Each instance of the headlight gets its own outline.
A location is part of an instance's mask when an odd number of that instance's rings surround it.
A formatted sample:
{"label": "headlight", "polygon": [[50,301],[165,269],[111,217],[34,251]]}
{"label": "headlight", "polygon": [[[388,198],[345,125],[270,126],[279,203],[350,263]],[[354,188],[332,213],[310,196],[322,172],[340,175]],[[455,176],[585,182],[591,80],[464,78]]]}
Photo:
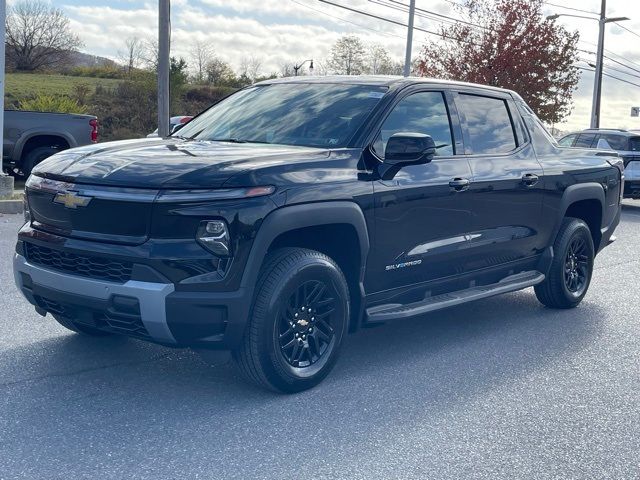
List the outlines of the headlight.
{"label": "headlight", "polygon": [[226,222],[222,220],[214,220],[201,222],[198,230],[196,239],[204,248],[218,256],[227,257],[231,256],[230,243],[230,238]]}

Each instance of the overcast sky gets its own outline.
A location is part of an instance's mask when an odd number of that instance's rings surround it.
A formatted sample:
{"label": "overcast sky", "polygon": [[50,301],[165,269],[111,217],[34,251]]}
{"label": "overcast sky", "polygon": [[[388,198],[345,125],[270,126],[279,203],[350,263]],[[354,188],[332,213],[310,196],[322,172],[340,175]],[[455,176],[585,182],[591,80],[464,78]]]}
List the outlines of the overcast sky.
{"label": "overcast sky", "polygon": [[[330,6],[315,0],[188,0],[172,0],[172,54],[188,58],[189,47],[197,40],[208,42],[220,56],[237,68],[242,57],[257,56],[262,60],[262,73],[278,72],[282,64],[312,58],[319,62],[326,57],[333,43],[343,34],[358,34],[364,41],[383,44],[397,60],[404,58],[405,28]],[[128,36],[155,38],[157,25],[157,3],[138,0],[113,0],[108,2],[77,0],[54,0],[54,4],[63,9],[71,19],[73,28],[84,42],[83,50],[89,53],[115,58]],[[640,119],[630,117],[630,108],[640,104],[640,38],[614,25],[608,25],[605,46],[611,67],[608,73],[639,85],[633,86],[605,76],[602,105],[602,126],[614,128],[640,128]],[[559,127],[566,130],[588,127],[594,74],[584,71],[575,98],[575,109],[567,122]],[[630,17],[621,24],[640,35],[640,0],[609,0],[607,15]],[[597,22],[563,16],[558,21],[581,34],[580,48],[594,53],[597,40]],[[375,0],[331,0],[338,3],[406,23],[406,14],[377,4]],[[417,7],[454,16],[453,0],[416,0]],[[599,11],[601,0],[551,0],[554,4],[595,12]],[[423,18],[416,18],[416,26],[432,30],[437,29],[439,23]],[[578,12],[547,4],[545,13],[582,14]],[[414,56],[428,35],[417,31],[414,37]],[[612,60],[633,64],[636,72],[627,70]],[[581,52],[581,57],[593,61],[596,56]],[[624,70],[638,77],[628,75],[612,69]]]}

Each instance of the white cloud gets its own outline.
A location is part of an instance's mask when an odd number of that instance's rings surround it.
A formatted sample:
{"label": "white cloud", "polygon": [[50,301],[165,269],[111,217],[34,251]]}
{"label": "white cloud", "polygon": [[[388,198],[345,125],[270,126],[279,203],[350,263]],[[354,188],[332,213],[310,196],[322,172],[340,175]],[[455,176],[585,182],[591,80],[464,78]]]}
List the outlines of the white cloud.
{"label": "white cloud", "polygon": [[[257,56],[261,59],[263,73],[278,72],[282,64],[312,58],[319,60],[326,58],[333,43],[343,34],[358,34],[366,42],[383,43],[397,60],[403,59],[405,28],[330,6],[314,0],[172,0],[172,53],[187,58],[191,45],[197,41],[208,42],[221,57],[237,67],[242,57]],[[118,0],[102,5],[70,4],[78,0],[52,3],[63,8],[72,20],[72,26],[86,44],[84,50],[93,54],[115,58],[124,45],[126,38],[134,35],[144,38],[155,38],[157,25],[157,2],[146,0]],[[640,88],[604,77],[602,106],[603,126],[640,128],[640,121],[629,117],[630,106],[640,106]],[[614,25],[608,25],[605,46],[612,60],[636,62],[640,71],[640,38]],[[593,74],[585,71],[575,96],[575,109],[565,124],[558,126],[563,129],[584,128],[589,122]],[[608,16],[626,16],[632,19],[620,24],[640,34],[640,1],[608,0]],[[597,22],[562,16],[558,21],[581,34],[580,48],[594,52],[598,35]],[[406,22],[406,13],[389,9],[369,0],[335,0],[342,4],[401,22]],[[417,0],[417,7],[455,16],[450,2],[443,0],[432,1]],[[567,0],[557,3],[568,7],[595,12],[600,8],[600,0]],[[545,14],[560,13],[584,15],[580,12],[547,5]],[[416,22],[419,27],[436,30],[438,23],[419,17]],[[640,79],[610,69],[611,74],[640,85]],[[416,31],[414,49],[416,55],[427,34]],[[611,67],[625,69],[611,60],[606,61]],[[583,58],[593,61],[595,56],[582,52]],[[628,72],[640,76],[640,72]]]}

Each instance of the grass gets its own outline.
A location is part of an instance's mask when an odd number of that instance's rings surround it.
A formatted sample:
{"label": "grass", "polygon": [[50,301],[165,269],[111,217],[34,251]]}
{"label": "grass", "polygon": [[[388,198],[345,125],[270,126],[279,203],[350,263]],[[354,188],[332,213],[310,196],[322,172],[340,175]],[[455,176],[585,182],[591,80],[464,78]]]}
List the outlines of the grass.
{"label": "grass", "polygon": [[101,85],[107,88],[112,88],[122,81],[118,79],[110,79],[87,77],[68,76],[56,74],[39,74],[17,73],[6,73],[5,92],[5,100],[7,108],[11,108],[16,106],[20,100],[31,98],[39,94],[56,96],[57,95],[63,95],[72,96],[77,85],[87,85],[91,89],[91,93],[95,92],[96,86]]}

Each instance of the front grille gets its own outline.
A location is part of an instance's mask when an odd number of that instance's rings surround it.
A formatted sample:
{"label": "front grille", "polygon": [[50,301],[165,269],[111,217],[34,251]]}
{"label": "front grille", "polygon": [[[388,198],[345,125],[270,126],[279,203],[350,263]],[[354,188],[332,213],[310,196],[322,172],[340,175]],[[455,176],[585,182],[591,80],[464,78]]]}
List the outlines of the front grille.
{"label": "front grille", "polygon": [[113,333],[120,334],[146,340],[152,339],[143,323],[140,314],[139,305],[136,301],[135,307],[129,312],[116,311],[113,307],[105,310],[93,310],[82,308],[72,304],[54,300],[37,294],[35,298],[39,306],[55,316],[61,316],[73,322],[78,325],[84,325]]}
{"label": "front grille", "polygon": [[32,263],[52,268],[52,269],[65,272],[76,275],[97,279],[123,283],[128,282],[131,278],[133,264],[129,262],[123,262],[97,257],[79,255],[29,243],[25,243],[25,251],[27,259]]}
{"label": "front grille", "polygon": [[132,315],[110,312],[105,312],[96,318],[97,324],[104,323],[109,331],[129,336],[150,340],[151,338],[139,315]]}

